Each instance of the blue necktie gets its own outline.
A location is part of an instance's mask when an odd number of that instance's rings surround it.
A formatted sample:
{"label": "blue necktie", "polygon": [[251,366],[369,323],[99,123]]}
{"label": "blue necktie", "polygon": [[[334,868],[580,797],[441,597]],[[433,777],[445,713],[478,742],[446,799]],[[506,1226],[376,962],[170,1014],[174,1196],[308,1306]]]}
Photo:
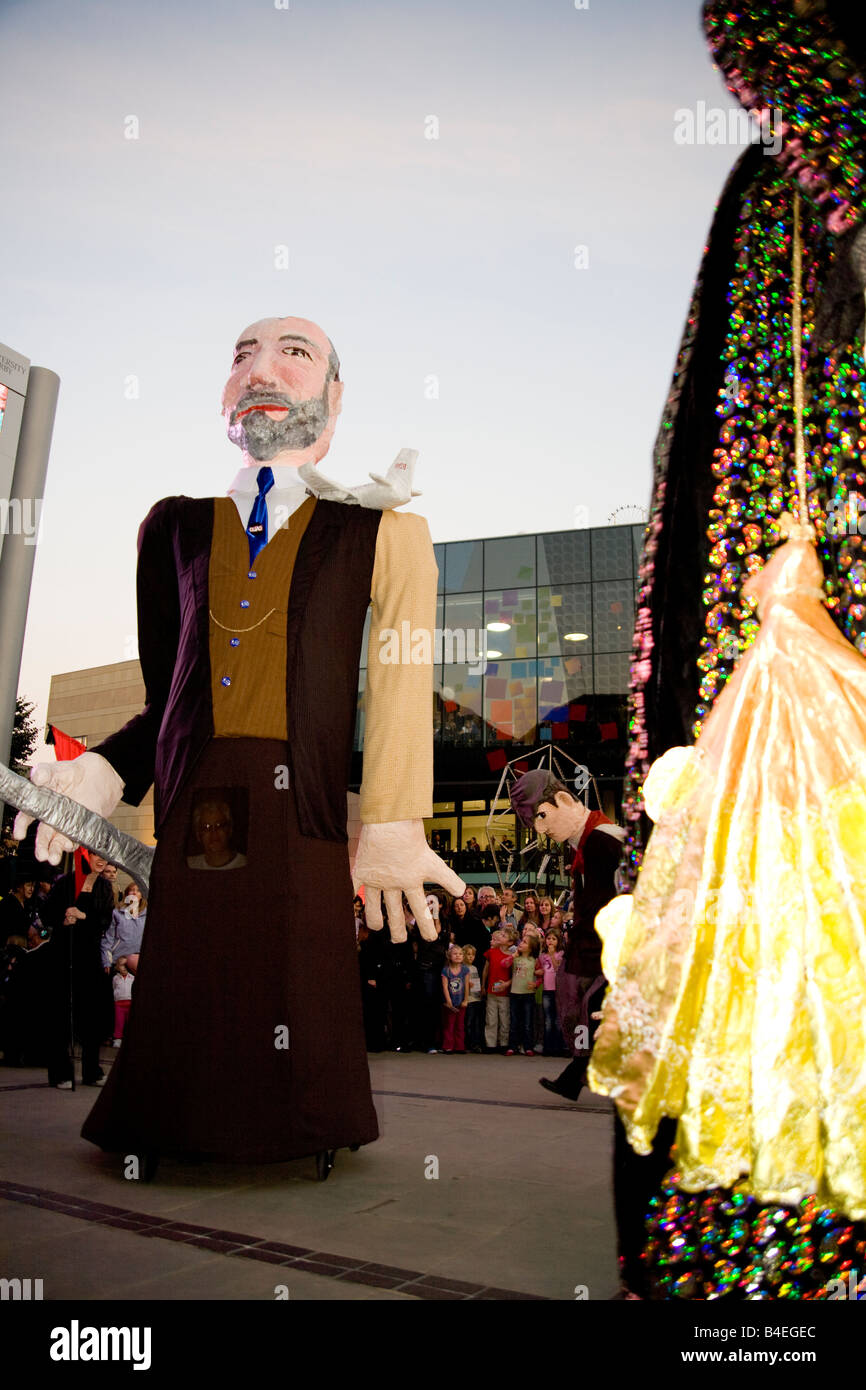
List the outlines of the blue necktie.
{"label": "blue necktie", "polygon": [[273,472],[270,466],[263,466],[258,472],[257,477],[258,491],[245,529],[249,539],[250,568],[254,565],[256,558],[268,541],[268,518],[266,496],[274,484]]}

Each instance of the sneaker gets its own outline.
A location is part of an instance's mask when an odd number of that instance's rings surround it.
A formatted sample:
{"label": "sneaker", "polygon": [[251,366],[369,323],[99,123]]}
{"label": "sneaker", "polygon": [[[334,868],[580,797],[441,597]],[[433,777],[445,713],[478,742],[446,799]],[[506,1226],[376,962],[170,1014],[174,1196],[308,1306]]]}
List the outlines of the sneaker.
{"label": "sneaker", "polygon": [[82,1085],[93,1087],[100,1087],[104,1084],[105,1076],[100,1076],[88,1081],[82,1081]]}
{"label": "sneaker", "polygon": [[68,1090],[73,1090],[73,1084],[71,1080],[67,1080],[62,1082],[55,1084],[55,1089]]}
{"label": "sneaker", "polygon": [[435,1048],[431,1048],[427,1050],[427,1055],[437,1055],[437,1049]]}
{"label": "sneaker", "polygon": [[112,1040],[112,1045],[111,1043],[112,1048],[116,1049],[120,1048],[121,1044],[121,1039],[117,1038]]}
{"label": "sneaker", "polygon": [[505,1052],[504,1056],[514,1056],[515,1054],[514,1050],[509,1048]]}
{"label": "sneaker", "polygon": [[535,1056],[535,1052],[531,1049],[530,1049],[525,1052],[526,1057],[533,1057]]}

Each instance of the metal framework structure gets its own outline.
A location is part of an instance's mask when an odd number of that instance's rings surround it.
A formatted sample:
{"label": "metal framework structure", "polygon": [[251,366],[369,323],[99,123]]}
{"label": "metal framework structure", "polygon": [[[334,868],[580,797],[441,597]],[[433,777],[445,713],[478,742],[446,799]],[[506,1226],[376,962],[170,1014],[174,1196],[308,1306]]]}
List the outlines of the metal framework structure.
{"label": "metal framework structure", "polygon": [[[596,780],[587,767],[560,748],[551,745],[507,762],[504,767],[486,826],[488,845],[492,855],[500,890],[505,887],[538,891],[542,882],[545,895],[553,896],[549,889],[555,886],[557,878],[567,879],[564,850],[547,836],[536,837],[522,848],[502,848],[502,836],[512,828],[507,818],[511,813],[495,809],[499,801],[510,796],[511,785],[526,772],[544,768],[588,803],[588,794],[591,788],[600,810],[601,800]],[[568,890],[559,895],[564,901]]]}

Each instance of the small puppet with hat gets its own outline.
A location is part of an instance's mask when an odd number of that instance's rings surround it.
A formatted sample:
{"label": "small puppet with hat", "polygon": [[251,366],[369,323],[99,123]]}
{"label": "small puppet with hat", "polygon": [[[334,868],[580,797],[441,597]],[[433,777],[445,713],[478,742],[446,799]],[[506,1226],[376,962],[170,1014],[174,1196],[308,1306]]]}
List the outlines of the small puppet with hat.
{"label": "small puppet with hat", "polygon": [[526,827],[572,846],[574,887],[573,921],[567,936],[563,964],[557,976],[557,1010],[562,1034],[571,1047],[573,1059],[555,1082],[542,1077],[540,1084],[555,1093],[576,1101],[585,1082],[595,1024],[592,1015],[598,1011],[607,982],[602,971],[602,942],[594,927],[595,915],[616,895],[615,876],[622,853],[624,832],[600,811],[592,811],[545,767],[527,772],[513,784],[510,794],[512,809]]}

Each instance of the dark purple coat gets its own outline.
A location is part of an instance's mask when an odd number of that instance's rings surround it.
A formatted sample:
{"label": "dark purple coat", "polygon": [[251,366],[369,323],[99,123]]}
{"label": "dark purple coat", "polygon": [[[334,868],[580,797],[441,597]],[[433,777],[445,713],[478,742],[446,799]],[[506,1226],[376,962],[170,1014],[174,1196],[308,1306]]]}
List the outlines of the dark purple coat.
{"label": "dark purple coat", "polygon": [[[300,545],[292,577],[287,618],[287,705],[289,766],[302,833],[316,838],[346,841],[346,798],[356,713],[357,677],[364,623],[370,592],[380,512],[319,499]],[[139,530],[137,579],[139,652],[146,693],[145,709],[93,750],[107,759],[125,782],[123,801],[138,805],[153,783],[155,790],[155,825],[157,836],[173,803],[214,732],[209,645],[208,577],[214,515],[214,499],[193,499],[181,496],[156,502]]]}

